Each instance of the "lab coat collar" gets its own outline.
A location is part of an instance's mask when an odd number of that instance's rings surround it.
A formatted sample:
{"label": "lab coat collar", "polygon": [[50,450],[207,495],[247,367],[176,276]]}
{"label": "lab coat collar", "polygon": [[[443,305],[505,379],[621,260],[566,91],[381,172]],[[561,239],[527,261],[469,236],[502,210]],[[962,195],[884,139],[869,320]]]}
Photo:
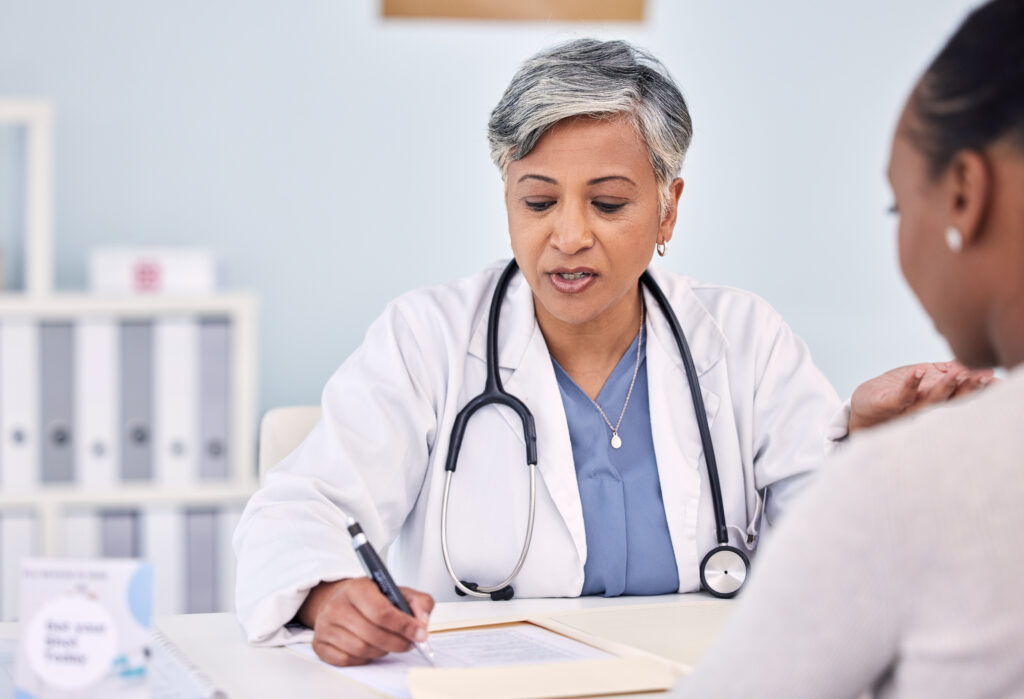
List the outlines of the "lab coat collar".
{"label": "lab coat collar", "polygon": [[[666,294],[686,336],[698,375],[703,375],[724,356],[728,342],[717,322],[701,302],[685,278],[677,277],[671,280],[665,272],[652,267],[649,271]],[[498,359],[500,368],[514,370],[519,367],[535,332],[539,332],[535,314],[533,293],[520,272],[511,279],[502,307],[498,327],[499,333]],[[645,291],[648,314],[648,326],[653,337],[663,344],[664,348],[680,371],[684,371],[683,361],[677,349],[669,322],[660,311],[655,300]],[[486,342],[489,305],[498,277],[507,262],[494,266],[494,278],[477,318],[469,346],[469,354],[486,361]]]}
{"label": "lab coat collar", "polygon": [[[511,278],[501,309],[498,327],[498,362],[500,368],[514,370],[520,365],[533,334],[540,331],[536,321],[532,291],[520,271]],[[469,354],[486,362],[488,314],[493,293],[501,272],[507,264],[506,260],[493,267],[493,278],[483,299],[476,320],[469,346]]]}
{"label": "lab coat collar", "polygon": [[[718,323],[696,295],[686,278],[678,277],[670,279],[667,273],[652,267],[649,271],[667,297],[684,333],[699,376],[703,375],[724,357],[728,342]],[[665,351],[679,370],[685,372],[683,360],[678,350],[669,322],[652,296],[645,290],[645,298],[648,311],[648,327],[653,337],[662,344]]]}

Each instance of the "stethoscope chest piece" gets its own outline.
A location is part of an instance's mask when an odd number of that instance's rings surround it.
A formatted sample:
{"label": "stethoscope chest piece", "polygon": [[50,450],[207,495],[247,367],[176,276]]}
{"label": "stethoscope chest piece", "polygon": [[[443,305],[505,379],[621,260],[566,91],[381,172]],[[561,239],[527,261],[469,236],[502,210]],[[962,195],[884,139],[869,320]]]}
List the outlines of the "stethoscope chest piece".
{"label": "stethoscope chest piece", "polygon": [[721,598],[730,598],[735,596],[745,581],[749,571],[749,560],[743,552],[733,546],[721,545],[710,550],[701,563],[700,572],[702,586],[713,596]]}

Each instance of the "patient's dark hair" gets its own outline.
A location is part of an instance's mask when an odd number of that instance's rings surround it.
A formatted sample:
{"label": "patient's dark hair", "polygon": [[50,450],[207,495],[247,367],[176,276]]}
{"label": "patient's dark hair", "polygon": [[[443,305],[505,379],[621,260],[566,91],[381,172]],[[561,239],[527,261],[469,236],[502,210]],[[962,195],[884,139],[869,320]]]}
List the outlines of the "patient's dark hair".
{"label": "patient's dark hair", "polygon": [[1002,139],[1012,141],[1024,151],[1024,0],[993,0],[973,10],[927,69],[910,98],[911,117],[908,132],[911,139],[926,157],[931,176],[938,177],[948,166],[957,152],[965,149],[980,150]]}

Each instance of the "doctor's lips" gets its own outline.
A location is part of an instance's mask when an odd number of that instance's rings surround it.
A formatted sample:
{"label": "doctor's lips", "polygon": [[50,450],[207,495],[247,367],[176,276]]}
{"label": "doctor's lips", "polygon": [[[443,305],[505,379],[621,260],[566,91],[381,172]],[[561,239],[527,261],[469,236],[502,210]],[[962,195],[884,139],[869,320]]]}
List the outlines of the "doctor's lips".
{"label": "doctor's lips", "polygon": [[549,277],[556,290],[563,293],[573,294],[581,292],[589,286],[599,276],[592,269],[579,267],[575,268],[566,268],[558,268],[549,273]]}

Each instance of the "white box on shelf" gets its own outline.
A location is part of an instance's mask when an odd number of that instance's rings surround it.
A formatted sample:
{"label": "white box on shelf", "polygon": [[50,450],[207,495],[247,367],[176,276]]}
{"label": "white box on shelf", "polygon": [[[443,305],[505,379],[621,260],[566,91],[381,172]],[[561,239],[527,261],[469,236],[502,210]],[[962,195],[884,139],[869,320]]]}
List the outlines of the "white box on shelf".
{"label": "white box on shelf", "polygon": [[216,260],[212,251],[196,248],[143,247],[101,247],[91,251],[89,257],[89,275],[91,292],[121,294],[208,294],[215,291],[217,285]]}

